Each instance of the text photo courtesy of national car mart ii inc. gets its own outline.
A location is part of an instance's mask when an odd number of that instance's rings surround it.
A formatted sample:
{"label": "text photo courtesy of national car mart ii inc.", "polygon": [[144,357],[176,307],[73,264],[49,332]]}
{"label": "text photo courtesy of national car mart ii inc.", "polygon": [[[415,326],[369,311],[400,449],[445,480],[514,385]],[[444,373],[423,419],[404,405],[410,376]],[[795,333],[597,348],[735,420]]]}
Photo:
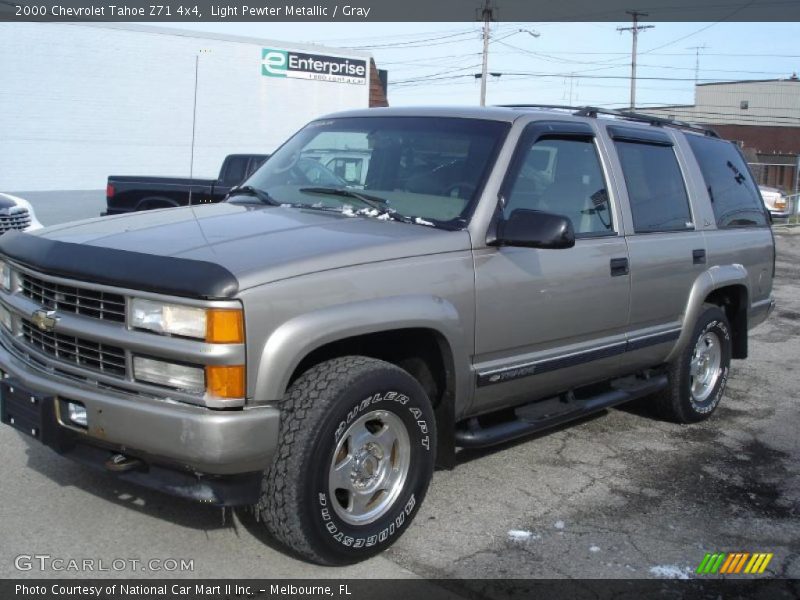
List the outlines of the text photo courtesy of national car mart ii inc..
{"label": "text photo courtesy of national car mart ii inc.", "polygon": [[260,595],[280,596],[331,597],[346,597],[355,595],[352,587],[345,583],[331,583],[322,585],[295,583],[264,584],[256,585],[233,583],[215,584],[195,583],[191,584],[165,583],[119,583],[95,585],[60,583],[33,585],[19,583],[14,586],[15,596],[44,596],[49,595],[63,597],[88,597],[101,598],[105,596],[158,597],[220,597],[250,598]]}

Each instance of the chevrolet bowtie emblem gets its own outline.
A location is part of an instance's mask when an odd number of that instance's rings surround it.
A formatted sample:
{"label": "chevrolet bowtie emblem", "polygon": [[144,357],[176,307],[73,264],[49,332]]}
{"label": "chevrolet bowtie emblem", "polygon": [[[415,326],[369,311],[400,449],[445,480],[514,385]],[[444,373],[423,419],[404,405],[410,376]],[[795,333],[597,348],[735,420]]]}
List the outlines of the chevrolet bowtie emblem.
{"label": "chevrolet bowtie emblem", "polygon": [[33,324],[43,331],[50,332],[54,329],[58,319],[54,310],[47,310],[42,309],[35,311],[32,315],[31,320]]}

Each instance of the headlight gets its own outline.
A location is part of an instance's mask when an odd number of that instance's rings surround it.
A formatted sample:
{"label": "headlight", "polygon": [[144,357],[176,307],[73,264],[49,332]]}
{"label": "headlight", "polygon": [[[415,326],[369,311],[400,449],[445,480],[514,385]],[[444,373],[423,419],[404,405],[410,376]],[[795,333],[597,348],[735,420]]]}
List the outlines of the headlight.
{"label": "headlight", "polygon": [[11,269],[9,265],[4,261],[0,261],[0,286],[6,291],[10,291],[11,287]]}
{"label": "headlight", "polygon": [[131,303],[131,327],[149,330],[157,333],[182,336],[200,339],[214,343],[240,343],[244,341],[244,334],[242,313],[241,309],[208,309],[161,302],[140,298],[134,298]]}
{"label": "headlight", "polygon": [[204,368],[173,363],[136,356],[133,360],[134,374],[135,379],[194,393],[204,393],[206,388]]}

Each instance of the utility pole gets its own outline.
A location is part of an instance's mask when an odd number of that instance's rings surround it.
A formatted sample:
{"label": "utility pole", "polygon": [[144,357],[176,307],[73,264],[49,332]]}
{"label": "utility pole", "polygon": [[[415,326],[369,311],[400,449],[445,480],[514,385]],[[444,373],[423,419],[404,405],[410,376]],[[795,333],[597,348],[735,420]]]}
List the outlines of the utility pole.
{"label": "utility pole", "polygon": [[486,91],[488,71],[488,54],[489,48],[490,26],[491,22],[495,20],[495,9],[492,4],[491,0],[485,0],[484,6],[479,11],[480,20],[483,20],[483,42],[482,65],[481,78],[480,105],[485,107],[486,101]]}
{"label": "utility pole", "polygon": [[630,101],[630,109],[634,111],[636,103],[636,70],[637,48],[638,36],[638,32],[655,27],[652,25],[639,25],[639,17],[645,17],[649,14],[635,11],[626,11],[632,18],[632,27],[617,27],[618,32],[630,31],[632,34],[632,47],[631,70]]}
{"label": "utility pole", "polygon": [[706,44],[700,46],[688,47],[687,49],[691,50],[695,50],[696,57],[695,66],[695,85],[697,85],[699,80],[699,70],[700,62],[699,57],[701,51],[707,48]]}

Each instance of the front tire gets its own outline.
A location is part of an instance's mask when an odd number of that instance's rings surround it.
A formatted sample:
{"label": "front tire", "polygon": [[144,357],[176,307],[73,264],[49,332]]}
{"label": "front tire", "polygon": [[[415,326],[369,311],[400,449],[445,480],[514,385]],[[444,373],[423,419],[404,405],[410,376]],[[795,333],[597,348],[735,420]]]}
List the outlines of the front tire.
{"label": "front tire", "polygon": [[691,423],[705,420],[715,411],[724,392],[729,373],[731,357],[731,332],[729,323],[724,311],[717,305],[705,304],[696,324],[689,342],[675,361],[669,365],[668,374],[670,386],[654,398],[658,411],[663,418],[680,423]]}
{"label": "front tire", "polygon": [[297,553],[317,563],[332,565],[355,563],[380,553],[394,543],[410,524],[425,496],[434,469],[436,441],[434,414],[427,396],[418,382],[400,367],[381,361],[356,355],[329,360],[309,369],[289,389],[283,407],[279,444],[270,469],[265,473],[258,510],[271,534]]}

